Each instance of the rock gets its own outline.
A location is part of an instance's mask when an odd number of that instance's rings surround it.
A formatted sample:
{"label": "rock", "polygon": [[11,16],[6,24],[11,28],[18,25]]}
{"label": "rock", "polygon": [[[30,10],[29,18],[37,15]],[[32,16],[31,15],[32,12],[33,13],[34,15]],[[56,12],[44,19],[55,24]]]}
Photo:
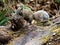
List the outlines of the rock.
{"label": "rock", "polygon": [[[40,29],[40,27],[36,27],[31,25],[27,27],[29,28],[26,29],[26,33],[15,40],[14,39],[11,43],[13,44],[11,45],[41,45],[45,43],[49,38],[48,38],[50,35],[50,31],[49,30],[45,30],[41,27]],[[45,38],[45,36],[46,36],[46,37]]]}
{"label": "rock", "polygon": [[45,21],[46,19],[46,22],[49,18],[49,16],[47,12],[43,10],[40,10],[38,11],[34,13],[33,12],[34,17],[36,20]]}

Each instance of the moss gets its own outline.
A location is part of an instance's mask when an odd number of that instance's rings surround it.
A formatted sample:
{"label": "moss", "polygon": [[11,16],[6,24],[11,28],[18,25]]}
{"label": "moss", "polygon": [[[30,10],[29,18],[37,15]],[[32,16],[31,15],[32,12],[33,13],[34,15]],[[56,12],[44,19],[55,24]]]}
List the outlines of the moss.
{"label": "moss", "polygon": [[9,45],[14,45],[12,43],[8,43],[10,44],[6,44]]}
{"label": "moss", "polygon": [[43,42],[45,43],[50,39],[51,35],[47,35],[43,37],[42,38]]}
{"label": "moss", "polygon": [[56,25],[58,26],[55,26],[51,28],[51,32],[55,33],[59,35],[60,35],[60,25]]}

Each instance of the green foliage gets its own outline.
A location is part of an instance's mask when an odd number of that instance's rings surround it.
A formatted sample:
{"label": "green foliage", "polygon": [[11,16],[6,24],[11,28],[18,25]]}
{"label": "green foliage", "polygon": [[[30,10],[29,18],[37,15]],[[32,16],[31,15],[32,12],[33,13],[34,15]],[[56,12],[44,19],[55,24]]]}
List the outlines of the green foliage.
{"label": "green foliage", "polygon": [[0,45],[3,45],[1,42]]}
{"label": "green foliage", "polygon": [[9,0],[7,0],[2,1],[6,4],[10,3],[7,1]]}
{"label": "green foliage", "polygon": [[0,13],[0,26],[1,26],[8,22],[8,19],[9,18],[5,17],[5,15],[7,11],[5,10],[1,12]]}
{"label": "green foliage", "polygon": [[57,3],[60,3],[60,0],[56,0]]}

